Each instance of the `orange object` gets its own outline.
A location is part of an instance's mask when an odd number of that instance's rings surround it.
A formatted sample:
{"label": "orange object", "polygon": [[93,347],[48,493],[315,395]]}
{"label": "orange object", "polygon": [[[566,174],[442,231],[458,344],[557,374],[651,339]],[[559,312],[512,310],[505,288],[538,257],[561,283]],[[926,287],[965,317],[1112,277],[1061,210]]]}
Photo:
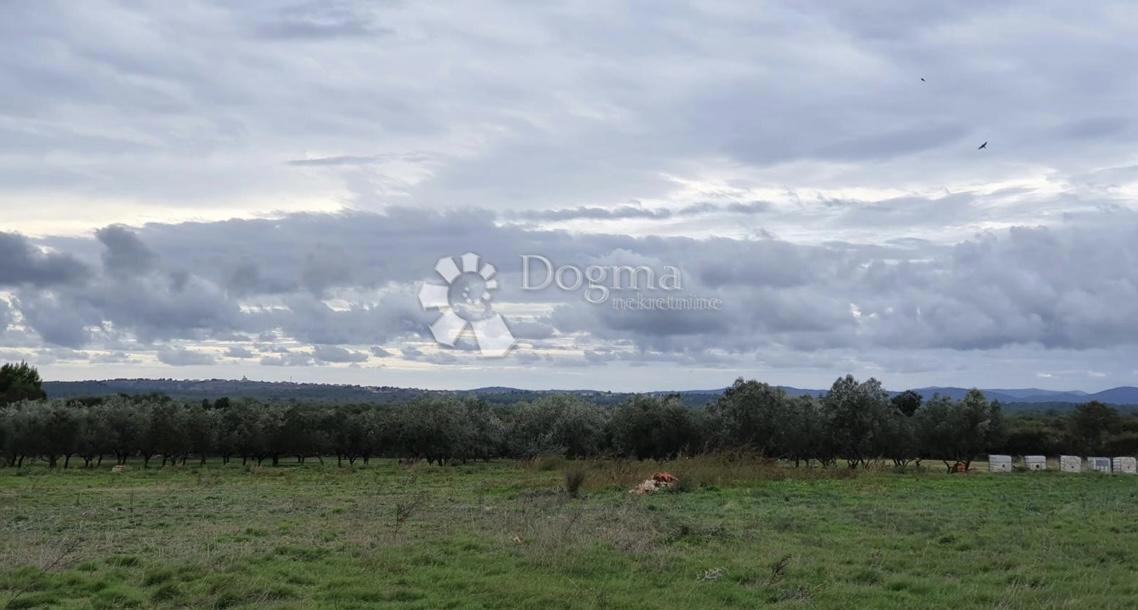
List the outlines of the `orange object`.
{"label": "orange object", "polygon": [[652,479],[657,482],[664,483],[672,483],[678,480],[675,476],[670,473],[666,472],[658,472],[652,476]]}

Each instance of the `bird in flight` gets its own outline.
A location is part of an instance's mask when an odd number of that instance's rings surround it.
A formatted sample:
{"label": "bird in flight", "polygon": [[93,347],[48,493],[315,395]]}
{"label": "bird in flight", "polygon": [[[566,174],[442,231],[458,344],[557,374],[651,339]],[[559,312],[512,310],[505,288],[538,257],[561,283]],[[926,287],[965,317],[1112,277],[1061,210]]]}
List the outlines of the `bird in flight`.
{"label": "bird in flight", "polygon": [[977,150],[986,149],[987,145],[988,145],[988,141],[985,141],[984,143],[979,146]]}
{"label": "bird in flight", "polygon": [[926,82],[926,80],[923,76],[920,80],[923,82]]}

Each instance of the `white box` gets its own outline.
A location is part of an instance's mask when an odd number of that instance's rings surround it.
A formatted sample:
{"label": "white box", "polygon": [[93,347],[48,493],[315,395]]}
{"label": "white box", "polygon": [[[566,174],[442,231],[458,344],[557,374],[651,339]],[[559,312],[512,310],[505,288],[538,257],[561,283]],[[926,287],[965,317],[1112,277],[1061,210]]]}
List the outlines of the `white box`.
{"label": "white box", "polygon": [[1110,473],[1112,464],[1110,458],[1102,457],[1088,457],[1087,462],[1088,470],[1095,472]]}
{"label": "white box", "polygon": [[1133,457],[1115,457],[1112,461],[1112,471],[1116,473],[1129,474],[1134,474],[1138,473],[1138,460]]}
{"label": "white box", "polygon": [[1011,456],[1005,455],[989,455],[989,472],[1011,472],[1012,461]]}
{"label": "white box", "polygon": [[1024,457],[1024,461],[1025,469],[1031,471],[1041,471],[1047,469],[1046,457],[1041,455],[1028,455]]}
{"label": "white box", "polygon": [[1060,470],[1063,472],[1072,472],[1077,473],[1082,471],[1082,459],[1080,456],[1062,455],[1060,458]]}

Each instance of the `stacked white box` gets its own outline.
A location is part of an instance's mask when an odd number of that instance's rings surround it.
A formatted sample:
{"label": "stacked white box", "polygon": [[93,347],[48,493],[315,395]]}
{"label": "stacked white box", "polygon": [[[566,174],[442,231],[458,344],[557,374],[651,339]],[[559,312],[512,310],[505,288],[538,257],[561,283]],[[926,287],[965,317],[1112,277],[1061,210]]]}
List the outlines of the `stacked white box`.
{"label": "stacked white box", "polygon": [[1011,472],[1012,460],[1010,455],[989,455],[989,472]]}
{"label": "stacked white box", "polygon": [[1041,455],[1028,455],[1024,457],[1024,463],[1026,470],[1033,471],[1047,470],[1046,457]]}
{"label": "stacked white box", "polygon": [[1133,457],[1114,457],[1112,463],[1112,471],[1116,473],[1129,474],[1134,474],[1138,473],[1138,460]]}
{"label": "stacked white box", "polygon": [[1078,456],[1062,455],[1060,458],[1060,470],[1063,472],[1072,472],[1077,473],[1082,471],[1082,458]]}
{"label": "stacked white box", "polygon": [[1094,472],[1111,473],[1111,462],[1110,458],[1102,457],[1088,457],[1087,460],[1088,470]]}

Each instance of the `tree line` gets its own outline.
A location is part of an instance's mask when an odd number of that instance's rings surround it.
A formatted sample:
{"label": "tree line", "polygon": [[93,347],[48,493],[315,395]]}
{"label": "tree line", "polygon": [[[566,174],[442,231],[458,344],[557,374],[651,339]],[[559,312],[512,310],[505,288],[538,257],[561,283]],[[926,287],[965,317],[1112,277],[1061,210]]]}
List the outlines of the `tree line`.
{"label": "tree line", "polygon": [[885,459],[900,467],[924,460],[942,461],[949,469],[988,453],[1060,453],[1117,455],[1138,453],[1138,420],[1099,403],[1084,404],[1066,416],[1005,418],[1000,407],[975,389],[958,401],[940,395],[926,401],[912,391],[891,397],[874,378],[861,382],[849,376],[838,379],[822,397],[790,396],[775,386],[739,379],[719,399],[703,408],[684,407],[678,396],[637,395],[614,407],[594,405],[569,395],[546,396],[528,403],[506,406],[489,405],[479,399],[430,394],[397,406],[272,404],[228,399],[189,404],[158,396],[122,396],[77,400],[19,400],[0,407],[0,463],[18,467],[35,458],[54,466],[94,466],[111,459],[120,464],[132,458],[162,465],[215,458],[276,465],[285,459],[334,459],[351,464],[386,457],[442,464],[494,458],[530,458],[541,455],[559,455],[569,458],[608,456],[641,459],[663,459],[709,452],[736,452],[808,465],[859,467]]}

